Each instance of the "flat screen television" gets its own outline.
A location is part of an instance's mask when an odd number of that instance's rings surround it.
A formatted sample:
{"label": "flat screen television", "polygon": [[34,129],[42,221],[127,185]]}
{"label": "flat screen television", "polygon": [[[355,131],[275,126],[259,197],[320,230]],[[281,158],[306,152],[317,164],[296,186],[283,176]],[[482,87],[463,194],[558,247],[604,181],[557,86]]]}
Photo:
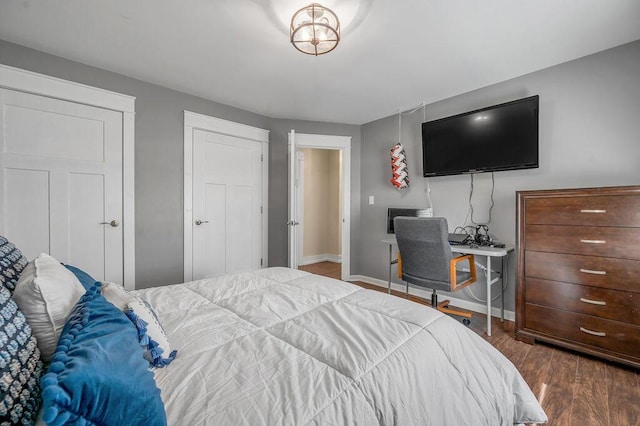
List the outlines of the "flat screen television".
{"label": "flat screen television", "polygon": [[422,124],[423,162],[424,177],[534,168],[539,167],[538,144],[538,129],[539,95],[526,98],[428,122]]}

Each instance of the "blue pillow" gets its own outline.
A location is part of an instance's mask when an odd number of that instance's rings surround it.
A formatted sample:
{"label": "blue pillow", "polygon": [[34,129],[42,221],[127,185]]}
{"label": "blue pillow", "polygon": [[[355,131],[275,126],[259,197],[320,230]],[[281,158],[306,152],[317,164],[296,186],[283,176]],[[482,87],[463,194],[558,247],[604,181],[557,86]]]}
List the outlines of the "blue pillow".
{"label": "blue pillow", "polygon": [[80,282],[83,287],[88,290],[95,284],[96,280],[84,271],[74,266],[63,264],[67,269],[73,273]]}
{"label": "blue pillow", "polygon": [[49,369],[41,381],[43,404],[43,421],[50,425],[76,424],[81,425],[166,425],[166,416],[160,394],[138,341],[137,331],[125,314],[100,295],[101,283],[97,282],[81,298],[70,315],[64,327]]}

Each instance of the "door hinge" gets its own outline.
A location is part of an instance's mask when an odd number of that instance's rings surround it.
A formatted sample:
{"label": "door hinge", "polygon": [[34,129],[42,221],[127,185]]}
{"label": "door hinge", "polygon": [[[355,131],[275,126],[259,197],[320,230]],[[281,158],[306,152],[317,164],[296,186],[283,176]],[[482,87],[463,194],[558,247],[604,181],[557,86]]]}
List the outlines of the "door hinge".
{"label": "door hinge", "polygon": [[260,262],[260,266],[263,266],[263,259],[261,258]]}
{"label": "door hinge", "polygon": [[261,206],[260,209],[260,213],[263,214],[263,206]]}
{"label": "door hinge", "polygon": [[264,160],[264,154],[261,154],[261,162],[265,161]]}

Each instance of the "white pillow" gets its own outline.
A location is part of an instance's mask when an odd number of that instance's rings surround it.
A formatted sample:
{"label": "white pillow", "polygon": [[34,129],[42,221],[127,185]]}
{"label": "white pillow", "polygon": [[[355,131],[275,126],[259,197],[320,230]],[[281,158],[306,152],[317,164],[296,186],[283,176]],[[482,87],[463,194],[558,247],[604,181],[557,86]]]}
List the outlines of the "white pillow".
{"label": "white pillow", "polygon": [[85,291],[84,288],[74,274],[52,257],[43,253],[27,264],[16,285],[12,296],[25,316],[36,338],[42,357],[43,361],[49,362],[56,348],[59,337],[69,314]]}
{"label": "white pillow", "polygon": [[140,343],[144,350],[144,357],[154,367],[163,367],[169,364],[175,357],[177,351],[172,351],[170,344],[155,312],[149,304],[137,296],[127,291],[123,286],[109,282],[102,282],[102,293],[103,297],[127,315],[137,328]]}
{"label": "white pillow", "polygon": [[115,283],[109,282],[103,282],[101,292],[103,297],[119,309],[124,312],[126,309],[128,304],[138,299],[134,295],[130,293],[121,285]]}
{"label": "white pillow", "polygon": [[144,350],[144,358],[154,367],[162,368],[170,364],[175,358],[177,351],[172,351],[171,347],[165,332],[159,321],[157,315],[151,306],[146,302],[134,295],[136,300],[127,304],[127,309],[124,311],[137,328],[140,343]]}

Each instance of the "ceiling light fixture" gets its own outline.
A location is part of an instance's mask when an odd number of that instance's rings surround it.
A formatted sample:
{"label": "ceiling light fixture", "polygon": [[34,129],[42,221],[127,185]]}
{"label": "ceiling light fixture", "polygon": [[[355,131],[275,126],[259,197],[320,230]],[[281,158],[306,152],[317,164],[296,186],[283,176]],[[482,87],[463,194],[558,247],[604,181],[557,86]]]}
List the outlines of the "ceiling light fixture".
{"label": "ceiling light fixture", "polygon": [[294,47],[303,53],[317,56],[332,51],[338,44],[340,40],[340,24],[336,15],[332,10],[317,3],[313,3],[295,12],[291,20],[290,31],[290,40]]}

